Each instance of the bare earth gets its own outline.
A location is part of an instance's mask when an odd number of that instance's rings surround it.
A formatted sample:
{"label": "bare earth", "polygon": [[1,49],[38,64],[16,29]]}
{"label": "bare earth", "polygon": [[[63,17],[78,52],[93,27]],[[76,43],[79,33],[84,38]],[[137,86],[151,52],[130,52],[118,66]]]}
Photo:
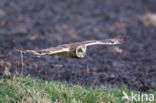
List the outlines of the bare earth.
{"label": "bare earth", "polygon": [[130,88],[134,88],[138,90],[145,91],[156,87],[156,5],[156,0],[65,0],[61,2],[58,0],[0,0],[0,78],[4,75],[17,74],[21,72],[21,61],[20,52],[16,52],[13,48],[30,49],[42,49],[66,43],[96,39],[98,40],[112,38],[121,37],[128,38],[125,44],[118,46],[93,46],[88,48],[88,52],[86,58],[81,60],[71,59],[56,56],[52,57],[38,57],[28,54],[24,54],[24,69],[22,74],[34,76],[47,80],[55,80],[71,82],[73,83],[92,86],[94,87],[103,85],[109,88],[114,87],[119,87],[123,84],[127,84]]}

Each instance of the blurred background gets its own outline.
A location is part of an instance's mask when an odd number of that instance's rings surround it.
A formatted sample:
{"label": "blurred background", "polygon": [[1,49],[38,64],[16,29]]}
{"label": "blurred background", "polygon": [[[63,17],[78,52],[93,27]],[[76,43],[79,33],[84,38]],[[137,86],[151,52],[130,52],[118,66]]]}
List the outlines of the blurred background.
{"label": "blurred background", "polygon": [[[13,74],[17,75],[21,73],[21,71],[25,76],[28,75],[51,81],[53,80],[70,82],[75,84],[88,85],[94,87],[103,85],[108,88],[119,87],[124,84],[131,88],[143,91],[146,91],[156,87],[156,0],[60,0],[10,0],[0,0],[0,77]],[[23,54],[24,65],[23,70],[22,69],[20,52],[16,52],[14,48],[29,49],[42,49],[66,43],[89,40],[96,39],[94,40],[99,40],[111,38],[120,38],[118,37],[127,38],[127,41],[123,45],[117,46],[93,46],[88,48],[88,52],[86,58],[81,60],[69,59],[57,56],[51,57],[41,57],[41,58],[28,54]]]}

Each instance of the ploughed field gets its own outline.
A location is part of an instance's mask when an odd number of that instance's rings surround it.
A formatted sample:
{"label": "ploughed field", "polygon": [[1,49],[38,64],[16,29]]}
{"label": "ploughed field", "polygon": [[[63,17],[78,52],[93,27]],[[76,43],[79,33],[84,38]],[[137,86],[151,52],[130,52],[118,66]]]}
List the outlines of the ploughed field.
{"label": "ploughed field", "polygon": [[[134,88],[138,90],[145,91],[156,87],[156,11],[155,0],[79,0],[67,0],[63,1],[53,0],[27,0],[23,1],[17,0],[12,1],[8,0],[1,0],[0,3],[0,77],[2,78],[6,75],[23,73],[23,74],[37,77],[48,80],[66,81],[78,84],[77,83],[94,87],[103,85],[109,88],[114,87],[119,87],[124,84],[129,86],[130,88]],[[50,57],[38,57],[28,54],[23,54],[23,59],[24,65],[22,71],[20,52],[15,51],[14,48],[29,49],[42,49],[66,43],[96,39],[99,40],[111,38],[116,38],[119,37],[128,38],[124,44],[117,46],[92,46],[87,49],[87,56],[83,59],[79,60],[60,57],[56,56]]]}

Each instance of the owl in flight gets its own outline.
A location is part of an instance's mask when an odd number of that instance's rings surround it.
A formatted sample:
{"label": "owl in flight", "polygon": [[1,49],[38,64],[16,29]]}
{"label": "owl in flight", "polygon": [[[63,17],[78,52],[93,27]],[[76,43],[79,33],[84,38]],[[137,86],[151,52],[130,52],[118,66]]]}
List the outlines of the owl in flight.
{"label": "owl in flight", "polygon": [[97,45],[115,45],[120,44],[124,41],[121,39],[107,39],[103,40],[92,40],[80,42],[66,44],[57,46],[58,47],[52,47],[47,49],[35,50],[17,50],[24,53],[28,53],[33,54],[39,56],[47,56],[45,55],[53,56],[58,55],[56,56],[61,56],[71,58],[75,58],[80,59],[85,57],[86,55],[87,48],[88,46]]}

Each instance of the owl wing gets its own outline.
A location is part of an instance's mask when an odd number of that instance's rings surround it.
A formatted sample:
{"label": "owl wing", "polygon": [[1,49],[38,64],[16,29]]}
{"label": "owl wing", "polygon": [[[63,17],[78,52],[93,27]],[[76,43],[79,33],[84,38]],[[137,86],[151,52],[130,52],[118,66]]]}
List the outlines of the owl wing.
{"label": "owl wing", "polygon": [[54,47],[46,49],[36,50],[21,50],[17,49],[17,51],[21,51],[20,52],[34,54],[39,56],[52,55],[56,55],[58,53],[69,52],[70,48],[67,46],[57,46],[59,47]]}
{"label": "owl wing", "polygon": [[87,46],[98,45],[115,45],[123,43],[123,40],[121,39],[108,39],[104,40],[95,40],[85,41],[81,43],[84,44],[87,48]]}

